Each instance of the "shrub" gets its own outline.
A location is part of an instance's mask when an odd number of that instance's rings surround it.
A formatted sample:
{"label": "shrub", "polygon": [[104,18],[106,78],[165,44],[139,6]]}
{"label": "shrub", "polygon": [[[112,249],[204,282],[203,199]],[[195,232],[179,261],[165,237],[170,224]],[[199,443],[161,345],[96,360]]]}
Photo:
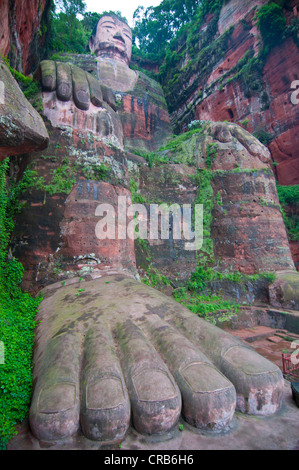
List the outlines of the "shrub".
{"label": "shrub", "polygon": [[18,197],[27,188],[28,176],[19,183],[12,184],[9,190],[7,189],[6,176],[9,162],[5,159],[0,165],[0,300],[0,340],[4,347],[4,364],[0,362],[0,449],[5,449],[7,442],[16,434],[15,425],[27,416],[31,398],[32,378],[32,355],[35,323],[34,319],[41,297],[35,299],[21,290],[20,286],[24,270],[22,265],[9,254],[8,247],[11,232],[13,228],[13,216],[19,209]]}
{"label": "shrub", "polygon": [[282,7],[276,3],[270,2],[259,9],[256,16],[258,20],[258,27],[261,33],[265,46],[274,46],[280,43],[283,39],[286,27],[286,19],[284,16]]}

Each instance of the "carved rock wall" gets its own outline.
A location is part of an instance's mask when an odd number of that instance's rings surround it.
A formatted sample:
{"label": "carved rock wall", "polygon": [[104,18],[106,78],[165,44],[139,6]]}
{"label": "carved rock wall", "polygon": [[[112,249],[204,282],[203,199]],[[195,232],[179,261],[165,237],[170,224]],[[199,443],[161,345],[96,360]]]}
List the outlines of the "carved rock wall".
{"label": "carved rock wall", "polygon": [[[270,164],[271,160],[269,151],[241,127],[224,123],[214,123],[202,133],[193,134],[190,138],[167,153],[168,163],[154,165],[152,169],[144,166],[139,169],[139,191],[147,203],[159,204],[163,202],[170,206],[174,204],[191,204],[204,202],[204,239],[211,240],[212,250],[209,255],[208,264],[224,272],[241,272],[249,274],[287,270],[294,271],[294,265],[279,203],[274,176]],[[146,261],[150,260],[155,268],[174,281],[187,279],[196,268],[199,257],[208,252],[206,243],[199,252],[186,250],[184,238],[175,241],[171,235],[168,240],[149,240],[149,244],[142,257],[141,250],[137,250],[137,265],[146,270]],[[213,146],[216,150],[214,156],[208,161],[209,151]],[[208,169],[210,177],[208,192],[205,174]],[[212,221],[209,228],[206,224],[210,213]],[[195,179],[197,168],[199,179]]]}
{"label": "carved rock wall", "polygon": [[[30,155],[27,164],[37,173],[38,178],[24,196],[25,207],[17,219],[13,240],[14,254],[26,268],[23,280],[23,288],[36,292],[42,287],[58,279],[62,280],[66,277],[89,275],[98,277],[107,272],[125,272],[129,274],[135,272],[135,263],[134,242],[129,239],[101,240],[96,237],[96,225],[103,218],[96,216],[96,208],[102,204],[108,204],[115,209],[117,227],[118,225],[118,196],[125,197],[130,205],[131,197],[128,185],[127,164],[124,152],[120,149],[105,144],[101,138],[98,139],[87,130],[67,127],[54,128],[47,122],[50,141],[49,147],[42,152]],[[97,176],[96,171],[104,164],[109,170],[105,177]]]}
{"label": "carved rock wall", "polygon": [[[218,32],[211,41],[228,34],[228,40],[219,56],[213,54],[206,57],[205,67],[192,73],[187,70],[185,82],[171,95],[171,120],[177,131],[184,130],[192,119],[217,121],[226,120],[240,124],[247,120],[246,129],[250,132],[264,133],[273,138],[269,145],[274,160],[277,164],[277,175],[279,183],[285,185],[299,183],[298,149],[299,129],[299,106],[291,103],[291,85],[294,80],[298,80],[298,43],[290,36],[282,44],[275,47],[268,55],[261,75],[257,69],[248,83],[246,75],[237,77],[237,67],[248,50],[252,56],[257,55],[261,39],[254,19],[255,7],[268,2],[264,1],[255,2],[231,0],[222,8],[218,22]],[[294,0],[285,11],[288,25],[299,15]],[[207,27],[206,23],[199,32],[199,39]]]}
{"label": "carved rock wall", "polygon": [[45,46],[45,38],[47,19],[47,14],[52,0],[2,0],[0,3],[0,53],[4,56],[8,56],[13,67],[26,75],[32,72],[37,65],[40,58],[40,54]]}
{"label": "carved rock wall", "polygon": [[[156,151],[171,137],[172,132],[168,110],[162,88],[159,84],[139,71],[137,78],[136,83],[132,85],[132,89],[129,88],[126,92],[113,89],[116,100],[116,110],[121,120],[123,128],[123,138],[124,148],[129,151],[136,150],[146,152]],[[79,67],[90,73],[98,80],[98,73],[97,62],[92,55],[61,54],[62,60]],[[115,61],[115,67],[118,65]]]}

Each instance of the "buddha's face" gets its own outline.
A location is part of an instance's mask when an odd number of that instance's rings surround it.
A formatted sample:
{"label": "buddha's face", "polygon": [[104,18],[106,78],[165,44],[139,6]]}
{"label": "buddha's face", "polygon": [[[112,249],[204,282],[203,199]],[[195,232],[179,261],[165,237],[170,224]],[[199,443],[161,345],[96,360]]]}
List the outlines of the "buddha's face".
{"label": "buddha's face", "polygon": [[129,63],[132,53],[132,32],[129,26],[125,23],[112,16],[103,16],[100,20],[97,26],[96,35],[91,38],[90,43],[90,49],[98,55],[102,55],[109,51],[115,51],[117,55],[123,57],[126,62]]}

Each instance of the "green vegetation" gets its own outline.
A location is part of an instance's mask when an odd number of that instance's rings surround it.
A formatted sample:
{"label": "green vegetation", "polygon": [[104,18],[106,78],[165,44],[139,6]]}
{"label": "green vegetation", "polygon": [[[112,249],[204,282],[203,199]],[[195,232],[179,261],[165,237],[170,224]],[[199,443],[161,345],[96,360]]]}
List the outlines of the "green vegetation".
{"label": "green vegetation", "polygon": [[171,284],[169,279],[164,275],[161,274],[158,269],[154,267],[152,262],[148,240],[138,238],[135,241],[136,246],[143,254],[143,265],[142,267],[145,274],[141,277],[141,281],[145,284],[152,287],[159,288],[163,286],[168,286]]}
{"label": "green vegetation", "polygon": [[213,324],[219,322],[223,322],[229,320],[233,316],[238,313],[240,306],[237,302],[227,300],[220,296],[215,294],[201,295],[195,292],[191,292],[184,288],[179,288],[174,293],[174,299],[181,304],[200,317]]}
{"label": "green vegetation", "polygon": [[41,89],[40,84],[30,77],[27,77],[10,66],[9,62],[7,57],[5,57],[1,56],[8,67],[12,75],[18,83],[26,98],[29,100],[36,97],[39,93]]}
{"label": "green vegetation", "polygon": [[274,135],[268,132],[264,129],[257,129],[253,134],[260,142],[266,146],[268,146],[273,139],[274,139]]}
{"label": "green vegetation", "polygon": [[[167,164],[170,163],[185,163],[194,166],[193,155],[189,148],[189,143],[192,147],[192,144],[196,145],[196,141],[192,142],[192,137],[200,136],[204,134],[211,121],[194,121],[192,128],[187,132],[180,135],[173,135],[170,141],[156,152],[142,152],[138,150],[131,150],[135,154],[143,157],[148,162],[150,169],[154,166]],[[212,161],[216,154],[216,144],[211,143],[209,146],[207,161]]]}
{"label": "green vegetation", "polygon": [[160,148],[158,152],[161,152],[169,150],[169,151],[178,153],[182,151],[183,149],[183,143],[189,141],[192,136],[195,135],[203,135],[205,131],[210,123],[209,121],[198,121],[198,125],[196,127],[194,124],[194,128],[178,136],[174,135],[172,139],[170,140],[166,146]]}
{"label": "green vegetation", "polygon": [[81,167],[81,172],[84,177],[88,180],[99,181],[107,181],[111,172],[111,168],[107,165],[104,163],[102,163],[98,165],[96,164],[91,164],[84,166]]}
{"label": "green vegetation", "polygon": [[69,194],[72,190],[73,186],[76,182],[76,178],[75,177],[74,172],[70,165],[70,161],[67,157],[63,161],[61,166],[51,171],[52,176],[52,180],[51,184],[44,186],[44,190],[51,195],[59,193]]}
{"label": "green vegetation", "polygon": [[13,220],[15,213],[21,209],[19,198],[28,186],[31,176],[27,172],[19,183],[11,183],[8,189],[7,184],[7,174],[9,163],[8,159],[0,163],[0,296],[1,300],[0,309],[0,340],[4,345],[4,364],[0,364],[0,449],[5,449],[7,442],[15,435],[15,425],[27,416],[31,398],[32,380],[32,355],[35,323],[34,319],[42,297],[34,298],[21,290],[20,286],[24,270],[21,264],[11,254],[9,250],[10,235],[14,226]]}
{"label": "green vegetation", "polygon": [[90,35],[90,32],[85,29],[82,23],[78,18],[78,15],[83,15],[87,6],[83,0],[76,1],[72,0],[55,0],[53,6],[50,25],[50,36],[49,40],[50,42],[49,49],[53,52],[86,53],[87,51],[87,47]]}
{"label": "green vegetation", "polygon": [[[50,171],[52,179],[51,183],[47,184],[44,177],[39,176],[36,171],[31,170],[31,181],[29,186],[28,184],[28,189],[32,190],[33,189],[43,191],[51,195],[58,194],[69,194],[73,187],[76,182],[75,171],[71,166],[69,158],[65,158],[60,166]],[[46,158],[53,159],[57,157],[43,157]]]}
{"label": "green vegetation", "polygon": [[265,279],[272,283],[275,279],[275,273],[265,273],[250,275],[244,274],[239,272],[229,273],[220,273],[215,269],[211,268],[205,268],[201,265],[191,276],[189,283],[187,285],[187,289],[190,291],[203,291],[207,287],[208,283],[218,280],[223,280],[230,281],[236,283],[246,282],[250,281],[254,282],[261,279]]}
{"label": "green vegetation", "polygon": [[216,157],[217,157],[217,143],[213,142],[211,142],[207,145],[206,156],[206,164],[208,169],[210,170]]}
{"label": "green vegetation", "polygon": [[105,14],[114,13],[124,21],[128,21],[118,12],[106,11],[100,14],[93,12],[86,12],[86,2],[83,0],[54,0],[51,13],[49,33],[48,49],[54,56],[58,53],[65,53],[86,54],[90,53],[88,46],[90,37],[100,18]]}
{"label": "green vegetation", "polygon": [[[208,78],[214,67],[222,58],[227,50],[229,40],[234,30],[234,27],[229,28],[219,37],[217,37],[218,25],[218,16],[217,14],[209,24],[207,30],[199,32],[199,27],[198,23],[195,30],[187,30],[185,36],[194,38],[193,45],[186,49],[184,44],[181,45],[175,42],[170,45],[163,64],[160,68],[160,72],[158,77],[164,90],[169,110],[171,112],[175,109],[174,104],[174,98],[177,106],[185,104],[192,92],[198,89],[199,82],[191,78],[200,71],[200,79]],[[192,61],[184,66],[182,66],[186,57],[192,56]],[[186,88],[186,84],[192,79],[192,86]],[[198,96],[198,101],[203,97],[202,92]]]}
{"label": "green vegetation", "polygon": [[297,45],[299,48],[299,18],[297,17],[292,20],[290,26],[289,24],[286,28],[285,36],[288,37],[292,37],[294,41]]}
{"label": "green vegetation", "polygon": [[214,193],[212,185],[212,181],[213,175],[210,170],[197,170],[196,182],[198,185],[198,194],[196,199],[195,204],[203,204],[203,245],[201,249],[197,254],[197,264],[202,266],[206,266],[210,264],[214,263],[214,257],[213,242],[211,236],[211,227],[213,219],[214,199]]}
{"label": "green vegetation", "polygon": [[284,35],[286,27],[286,19],[284,15],[282,6],[275,2],[271,1],[265,5],[260,8],[256,14],[256,18],[259,20],[257,24],[262,36],[264,44],[264,47],[268,49],[282,42]]}
{"label": "green vegetation", "polygon": [[41,89],[40,83],[36,81],[30,77],[27,77],[10,66],[8,58],[1,56],[8,67],[12,75],[15,79],[23,92],[25,97],[29,100],[34,108],[40,113],[43,111],[43,105],[41,95],[40,93]]}
{"label": "green vegetation", "polygon": [[227,300],[221,295],[213,293],[208,290],[210,282],[218,280],[224,280],[233,282],[238,284],[257,281],[261,279],[265,279],[270,283],[274,282],[275,278],[275,273],[265,273],[253,275],[245,275],[239,272],[231,273],[221,273],[211,268],[207,268],[200,266],[192,275],[186,286],[176,289],[173,294],[176,301],[177,301],[186,307],[191,311],[201,317],[213,324],[220,323],[228,320],[239,312],[240,305],[235,300]]}
{"label": "green vegetation", "polygon": [[299,185],[291,186],[285,186],[277,185],[278,194],[282,208],[282,212],[284,220],[288,234],[290,240],[295,241],[299,241]]}
{"label": "green vegetation", "polygon": [[[174,43],[180,38],[185,37],[196,22],[197,28],[201,25],[206,14],[219,11],[226,0],[163,0],[157,7],[138,7],[134,14],[134,21],[135,25],[134,32],[134,36],[138,42],[138,55],[142,56],[161,63],[168,55],[167,63],[170,63],[169,56],[173,50]],[[174,54],[171,60],[176,61]],[[188,39],[189,45],[193,41]]]}
{"label": "green vegetation", "polygon": [[139,189],[139,185],[137,181],[132,179],[130,179],[130,186],[132,201],[133,204],[144,204],[146,203],[146,199],[141,195]]}
{"label": "green vegetation", "polygon": [[150,263],[146,271],[146,276],[141,279],[143,283],[152,287],[156,287],[164,285],[165,286],[169,286],[170,282],[168,278],[160,273],[154,266]]}
{"label": "green vegetation", "polygon": [[281,204],[286,205],[299,205],[299,185],[291,186],[285,186],[277,185],[277,186],[279,197]]}

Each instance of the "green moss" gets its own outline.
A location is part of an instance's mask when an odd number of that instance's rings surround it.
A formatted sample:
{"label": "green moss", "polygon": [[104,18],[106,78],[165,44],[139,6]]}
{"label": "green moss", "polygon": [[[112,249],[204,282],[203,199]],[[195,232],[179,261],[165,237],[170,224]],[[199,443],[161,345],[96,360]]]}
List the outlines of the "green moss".
{"label": "green moss", "polygon": [[61,62],[68,62],[72,60],[72,59],[68,54],[62,53],[55,53],[51,56],[50,60]]}
{"label": "green moss", "polygon": [[11,73],[18,83],[24,94],[27,99],[29,100],[35,97],[41,90],[40,84],[29,77],[27,77],[22,74],[8,65],[9,68]]}
{"label": "green moss", "polygon": [[[174,70],[171,59],[168,64],[167,59],[161,68],[160,75],[160,80],[162,84],[170,112],[172,112],[180,106],[187,102],[191,94],[197,90],[204,79],[207,79],[216,65],[223,57],[228,48],[228,43],[235,27],[228,28],[221,37],[217,37],[218,29],[218,20],[216,15],[213,20],[209,24],[207,30],[201,32],[199,26],[195,25],[190,37],[194,37],[194,45],[191,39],[182,53],[180,64],[185,58],[185,56],[192,56],[192,65],[187,67],[179,67],[178,64]],[[186,83],[189,83],[192,78],[192,85],[186,88]],[[178,51],[174,50],[173,55],[178,55]],[[194,75],[196,75],[195,81],[194,79]]]}

